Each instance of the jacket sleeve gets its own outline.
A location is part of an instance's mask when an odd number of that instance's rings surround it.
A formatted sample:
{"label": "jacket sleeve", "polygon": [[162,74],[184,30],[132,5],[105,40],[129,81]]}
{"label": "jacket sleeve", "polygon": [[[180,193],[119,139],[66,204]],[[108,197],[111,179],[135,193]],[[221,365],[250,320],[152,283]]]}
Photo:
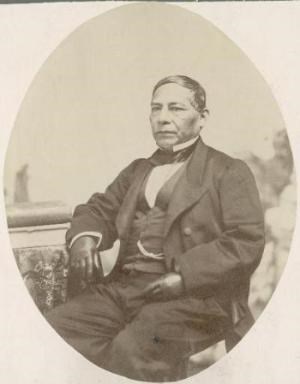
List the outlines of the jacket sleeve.
{"label": "jacket sleeve", "polygon": [[263,213],[254,177],[246,164],[240,160],[234,160],[230,166],[226,167],[220,179],[218,189],[220,212],[221,210],[222,233],[212,241],[195,246],[184,253],[179,261],[179,265],[186,289],[190,291],[195,290],[200,294],[214,294],[218,289],[237,284],[250,276],[259,264],[264,247],[264,224]]}
{"label": "jacket sleeve", "polygon": [[120,173],[117,177],[107,188],[104,193],[97,193],[93,194],[86,204],[79,205],[75,208],[71,222],[70,228],[66,234],[66,242],[68,246],[73,238],[83,232],[100,233],[102,237],[100,248],[102,250],[111,248],[118,235],[115,226],[115,220],[121,205],[132,180],[136,167],[139,162],[139,159],[134,161]]}

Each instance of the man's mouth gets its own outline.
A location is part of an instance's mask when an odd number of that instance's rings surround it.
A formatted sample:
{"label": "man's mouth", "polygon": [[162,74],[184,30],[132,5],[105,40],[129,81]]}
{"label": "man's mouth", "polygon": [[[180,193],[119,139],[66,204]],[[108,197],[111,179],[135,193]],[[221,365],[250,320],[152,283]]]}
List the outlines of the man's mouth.
{"label": "man's mouth", "polygon": [[168,131],[164,131],[162,132],[157,132],[156,135],[163,136],[173,136],[177,134],[174,132]]}

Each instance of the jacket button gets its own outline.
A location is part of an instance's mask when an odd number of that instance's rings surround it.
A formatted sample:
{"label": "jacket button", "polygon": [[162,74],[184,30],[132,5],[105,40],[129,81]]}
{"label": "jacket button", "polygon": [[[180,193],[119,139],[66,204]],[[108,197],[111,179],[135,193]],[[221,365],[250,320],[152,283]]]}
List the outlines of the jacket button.
{"label": "jacket button", "polygon": [[192,234],[192,229],[189,227],[185,227],[183,231],[184,234],[188,236]]}

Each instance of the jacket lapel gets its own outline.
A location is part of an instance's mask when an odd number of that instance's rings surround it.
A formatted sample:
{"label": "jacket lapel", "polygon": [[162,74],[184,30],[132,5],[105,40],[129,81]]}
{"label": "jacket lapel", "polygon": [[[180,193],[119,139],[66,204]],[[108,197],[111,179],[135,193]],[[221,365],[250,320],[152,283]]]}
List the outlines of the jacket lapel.
{"label": "jacket lapel", "polygon": [[152,167],[151,161],[145,160],[139,166],[135,172],[135,175],[133,181],[126,194],[116,219],[116,226],[120,239],[123,239],[127,237],[130,226],[134,216],[139,195],[140,189],[145,178],[145,177]]}
{"label": "jacket lapel", "polygon": [[207,187],[204,182],[204,173],[206,164],[208,148],[200,138],[199,142],[196,147],[187,165],[185,170],[179,179],[174,190],[169,204],[164,232],[164,236],[166,237],[172,225],[178,216],[197,202],[207,191]]}

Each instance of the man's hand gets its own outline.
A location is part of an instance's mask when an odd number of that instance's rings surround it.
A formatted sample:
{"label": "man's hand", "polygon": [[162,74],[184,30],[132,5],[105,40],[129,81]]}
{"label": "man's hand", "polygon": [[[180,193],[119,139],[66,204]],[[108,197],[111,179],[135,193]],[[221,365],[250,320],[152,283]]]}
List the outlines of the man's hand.
{"label": "man's hand", "polygon": [[94,277],[94,272],[97,272],[97,276],[103,276],[103,274],[100,256],[97,250],[96,245],[96,241],[93,237],[89,236],[82,236],[77,239],[72,246],[70,250],[70,267],[74,270],[79,271],[80,277],[90,283]]}
{"label": "man's hand", "polygon": [[151,283],[145,288],[144,293],[145,297],[151,300],[164,300],[175,299],[181,296],[184,291],[184,287],[182,278],[180,274],[171,272],[164,275],[158,279]]}

